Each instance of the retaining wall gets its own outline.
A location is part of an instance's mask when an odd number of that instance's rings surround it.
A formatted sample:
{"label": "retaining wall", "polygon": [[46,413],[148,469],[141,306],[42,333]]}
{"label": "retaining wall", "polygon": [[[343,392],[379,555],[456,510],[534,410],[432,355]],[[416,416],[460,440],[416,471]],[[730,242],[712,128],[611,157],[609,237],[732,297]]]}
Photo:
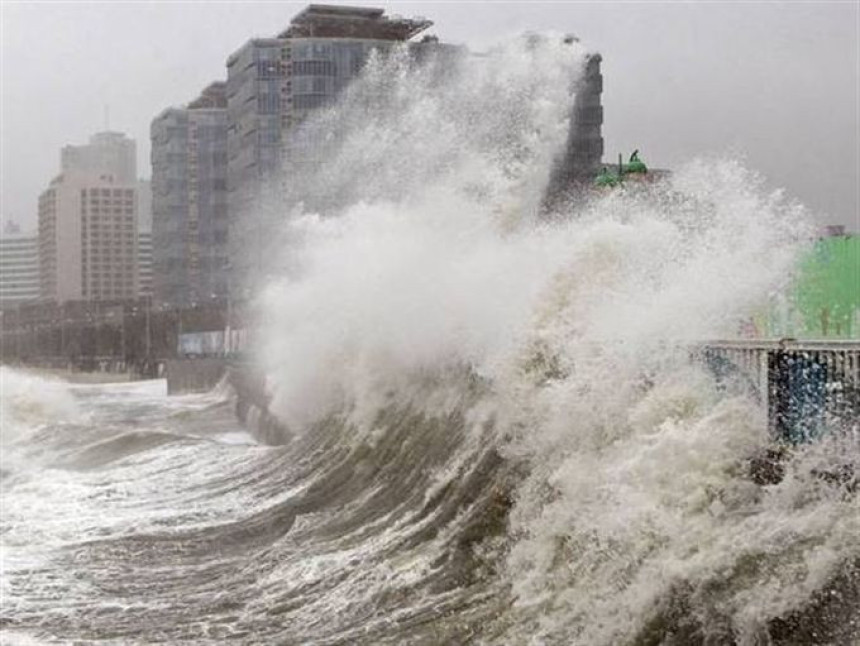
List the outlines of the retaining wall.
{"label": "retaining wall", "polygon": [[168,394],[173,394],[203,392],[210,390],[218,384],[225,374],[228,363],[225,358],[190,358],[170,360],[166,361],[165,370]]}

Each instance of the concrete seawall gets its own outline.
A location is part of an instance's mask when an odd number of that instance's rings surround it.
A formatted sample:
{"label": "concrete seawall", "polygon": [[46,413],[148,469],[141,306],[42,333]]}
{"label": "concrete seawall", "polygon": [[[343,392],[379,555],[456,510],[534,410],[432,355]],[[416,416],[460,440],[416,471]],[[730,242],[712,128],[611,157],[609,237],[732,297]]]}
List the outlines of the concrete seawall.
{"label": "concrete seawall", "polygon": [[265,379],[250,363],[240,362],[233,362],[228,369],[228,382],[232,388],[236,398],[236,415],[245,428],[259,441],[271,445],[280,445],[288,443],[293,435],[269,410],[270,396],[266,390]]}
{"label": "concrete seawall", "polygon": [[220,358],[187,358],[167,361],[165,367],[165,375],[167,382],[167,390],[169,395],[175,394],[207,392],[217,385],[227,372],[228,363],[226,359]]}
{"label": "concrete seawall", "polygon": [[289,442],[292,436],[288,429],[269,411],[270,397],[266,390],[265,379],[250,362],[211,357],[197,357],[171,360],[166,362],[165,371],[168,394],[197,393],[209,391],[225,378],[233,392],[235,403],[235,413],[238,420],[258,441],[271,445],[280,445]]}

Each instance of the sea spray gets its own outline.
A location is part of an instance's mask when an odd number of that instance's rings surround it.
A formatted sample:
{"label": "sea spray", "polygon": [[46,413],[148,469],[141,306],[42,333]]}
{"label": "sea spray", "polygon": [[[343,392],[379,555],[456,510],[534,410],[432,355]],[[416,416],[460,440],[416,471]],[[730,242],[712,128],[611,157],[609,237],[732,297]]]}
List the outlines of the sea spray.
{"label": "sea spray", "polygon": [[583,51],[552,38],[513,41],[486,57],[461,57],[423,69],[404,55],[376,59],[338,105],[308,120],[295,141],[323,141],[309,168],[292,168],[266,193],[273,198],[257,216],[278,219],[281,235],[268,235],[276,256],[260,302],[259,355],[272,389],[274,410],[295,432],[284,446],[233,444],[219,438],[236,423],[226,403],[166,397],[138,384],[73,390],[86,423],[68,426],[49,423],[30,438],[56,456],[53,465],[3,489],[2,560],[0,626],[47,642],[419,644],[590,644],[849,643],[857,636],[857,491],[833,467],[856,459],[858,447],[842,436],[786,452],[782,482],[759,486],[749,475],[748,459],[769,444],[763,409],[746,394],[723,388],[693,357],[701,341],[734,335],[771,294],[779,292],[810,229],[806,213],[730,158],[693,161],[662,182],[598,194],[547,214],[542,193],[563,141]]}
{"label": "sea spray", "polygon": [[[442,89],[419,75],[379,67],[320,123],[349,123],[330,158],[323,158],[320,182],[338,196],[316,214],[307,206],[285,224],[294,272],[269,286],[261,303],[267,325],[260,351],[273,389],[273,409],[293,429],[303,430],[334,413],[371,430],[390,405],[420,405],[433,389],[464,370],[482,383],[481,408],[490,415],[499,454],[526,467],[528,475],[516,485],[504,543],[492,542],[497,559],[503,559],[513,609],[487,630],[487,638],[505,643],[633,643],[673,629],[694,639],[733,639],[750,644],[768,631],[769,621],[799,607],[859,552],[845,543],[856,527],[857,500],[794,478],[765,491],[749,480],[747,460],[769,443],[763,411],[754,401],[718,390],[706,370],[691,360],[693,346],[710,339],[730,338],[785,285],[811,229],[808,213],[734,159],[696,159],[659,183],[592,196],[584,203],[539,216],[539,204],[573,97],[548,86],[552,75],[569,74],[568,52],[542,42],[543,60],[521,42],[486,60],[462,61]],[[355,124],[369,114],[355,97],[376,96],[384,79],[384,97],[396,96],[374,136]],[[800,510],[777,504],[782,489],[800,486],[818,491]],[[815,447],[798,451],[790,468],[800,470]],[[520,64],[502,74],[493,57]],[[481,109],[456,110],[465,97]]]}
{"label": "sea spray", "polygon": [[38,458],[39,448],[33,437],[45,426],[67,422],[80,421],[84,416],[73,396],[68,384],[58,379],[51,379],[0,365],[0,470],[7,474]]}
{"label": "sea spray", "polygon": [[555,39],[521,39],[480,59],[450,54],[416,67],[407,55],[371,60],[366,76],[354,84],[341,104],[309,122],[296,137],[333,141],[311,175],[289,176],[285,217],[291,208],[323,203],[322,212],[295,212],[285,227],[283,255],[294,270],[265,289],[262,308],[267,328],[260,354],[272,383],[275,409],[291,427],[302,427],[321,414],[340,409],[387,390],[397,390],[401,374],[447,365],[488,365],[524,325],[540,284],[547,231],[534,229],[552,162],[562,152],[574,97],[574,83],[586,55],[578,46]]}

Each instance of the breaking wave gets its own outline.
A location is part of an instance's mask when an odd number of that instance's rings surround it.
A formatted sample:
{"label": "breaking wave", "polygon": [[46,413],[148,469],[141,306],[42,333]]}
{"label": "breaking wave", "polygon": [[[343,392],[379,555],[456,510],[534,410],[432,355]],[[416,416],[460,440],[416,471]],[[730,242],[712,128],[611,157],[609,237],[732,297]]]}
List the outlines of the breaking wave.
{"label": "breaking wave", "polygon": [[[267,289],[262,306],[267,328],[260,354],[273,395],[272,408],[294,433],[315,432],[320,419],[338,419],[372,450],[390,431],[384,420],[389,411],[404,409],[447,425],[454,414],[506,465],[502,479],[489,478],[473,496],[496,492],[494,512],[462,511],[505,516],[505,531],[469,544],[473,554],[489,555],[509,606],[485,636],[503,643],[569,643],[596,644],[719,641],[747,643],[780,635],[779,625],[851,567],[860,553],[847,547],[858,528],[857,498],[809,479],[810,469],[858,447],[843,440],[798,452],[783,483],[766,490],[749,480],[749,459],[770,444],[762,411],[754,402],[720,393],[705,369],[690,362],[690,343],[733,337],[789,281],[797,253],[810,234],[803,208],[764,186],[761,178],[732,159],[695,160],[658,183],[592,197],[587,203],[540,210],[552,162],[558,158],[573,99],[566,79],[583,56],[556,43],[528,41],[446,76],[444,93],[403,70],[401,61],[383,63],[355,95],[330,116],[350,124],[330,158],[340,190],[338,203],[321,212],[300,210],[286,226],[294,269]],[[384,96],[393,82],[399,102],[366,130],[354,126],[366,98]],[[476,487],[467,474],[448,471],[452,487]],[[505,100],[488,102],[487,86],[505,89]],[[837,634],[857,626],[831,616]],[[469,107],[480,104],[480,126]],[[479,465],[473,454],[457,464]]]}
{"label": "breaking wave", "polygon": [[763,411],[753,399],[722,389],[689,350],[697,341],[736,336],[753,314],[783,288],[810,229],[807,214],[734,159],[695,160],[659,183],[638,185],[546,210],[543,193],[564,141],[584,51],[559,39],[521,39],[483,57],[450,56],[417,68],[406,55],[375,59],[339,105],[307,122],[301,136],[324,144],[313,170],[291,168],[298,180],[260,217],[284,220],[274,272],[259,300],[258,362],[291,440],[282,447],[224,441],[235,430],[230,403],[214,397],[170,399],[133,385],[73,392],[91,428],[43,476],[4,488],[2,627],[47,641],[77,639],[122,643],[507,644],[846,644],[858,638],[860,504],[851,478],[821,478],[858,458],[856,438],[836,435],[786,454],[782,480],[760,485],[750,473],[750,458],[771,446]]}

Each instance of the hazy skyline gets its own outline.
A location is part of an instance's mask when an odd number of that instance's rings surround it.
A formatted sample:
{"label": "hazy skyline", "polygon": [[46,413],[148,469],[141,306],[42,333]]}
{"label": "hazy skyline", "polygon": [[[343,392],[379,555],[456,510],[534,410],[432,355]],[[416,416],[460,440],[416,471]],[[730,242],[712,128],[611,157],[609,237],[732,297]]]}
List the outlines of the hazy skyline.
{"label": "hazy skyline", "polygon": [[[348,2],[383,7],[391,14],[424,15],[436,23],[430,31],[445,41],[465,44],[476,51],[526,31],[571,32],[603,56],[606,160],[638,147],[650,165],[672,168],[698,155],[741,155],[774,186],[783,187],[817,213],[821,223],[840,223],[860,230],[858,183],[860,138],[860,4],[855,2],[777,3],[521,3]],[[2,13],[2,174],[0,215],[33,229],[38,195],[59,171],[59,149],[69,143],[80,144],[105,127],[105,106],[109,107],[111,129],[127,133],[138,142],[138,175],[149,177],[149,124],[166,107],[188,103],[209,81],[226,78],[225,59],[251,37],[275,35],[307,2],[239,3],[145,2],[117,3],[2,3]]]}

